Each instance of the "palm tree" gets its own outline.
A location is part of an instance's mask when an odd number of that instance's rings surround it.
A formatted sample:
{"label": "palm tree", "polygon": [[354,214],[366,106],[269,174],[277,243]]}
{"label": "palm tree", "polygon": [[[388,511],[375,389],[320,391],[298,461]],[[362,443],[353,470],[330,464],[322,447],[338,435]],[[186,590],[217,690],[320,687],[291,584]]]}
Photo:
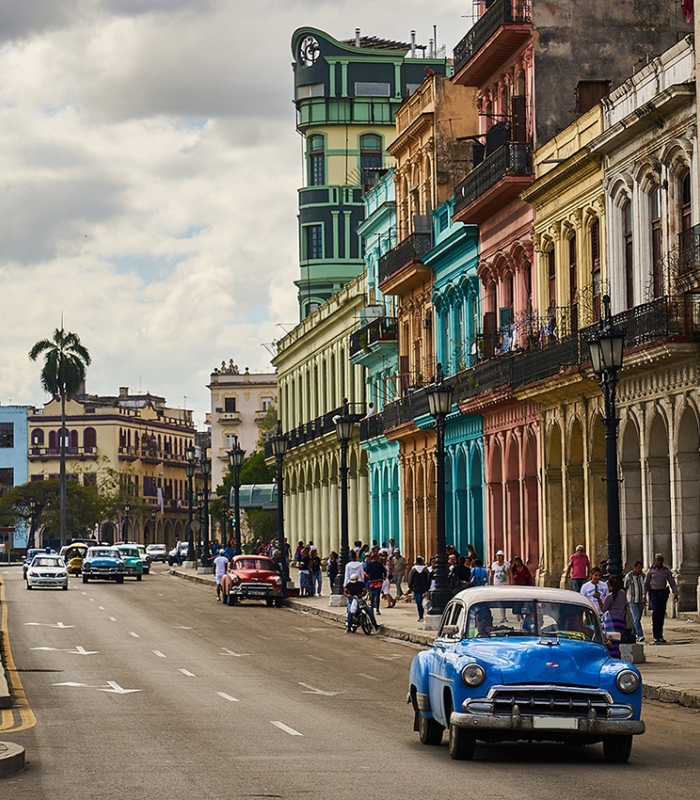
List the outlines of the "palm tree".
{"label": "palm tree", "polygon": [[35,362],[40,354],[44,353],[44,364],[41,374],[41,382],[44,389],[55,398],[60,396],[61,404],[60,461],[60,545],[66,544],[66,484],[65,439],[66,430],[65,411],[66,400],[71,398],[79,389],[85,380],[87,366],[92,362],[88,351],[81,343],[77,334],[65,331],[63,327],[54,331],[53,339],[44,339],[36,343],[29,352],[29,358]]}

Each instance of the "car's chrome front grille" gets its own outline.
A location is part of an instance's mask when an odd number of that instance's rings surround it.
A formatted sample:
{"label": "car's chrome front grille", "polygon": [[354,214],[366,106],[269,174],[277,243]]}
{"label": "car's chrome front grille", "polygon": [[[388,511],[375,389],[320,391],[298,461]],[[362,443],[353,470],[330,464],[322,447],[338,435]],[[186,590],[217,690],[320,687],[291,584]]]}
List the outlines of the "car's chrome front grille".
{"label": "car's chrome front grille", "polygon": [[488,694],[492,705],[492,714],[512,716],[514,707],[517,706],[521,715],[525,716],[538,715],[574,717],[587,717],[593,710],[597,718],[607,718],[612,699],[604,691],[580,689],[567,687],[538,686],[513,686],[494,689]]}

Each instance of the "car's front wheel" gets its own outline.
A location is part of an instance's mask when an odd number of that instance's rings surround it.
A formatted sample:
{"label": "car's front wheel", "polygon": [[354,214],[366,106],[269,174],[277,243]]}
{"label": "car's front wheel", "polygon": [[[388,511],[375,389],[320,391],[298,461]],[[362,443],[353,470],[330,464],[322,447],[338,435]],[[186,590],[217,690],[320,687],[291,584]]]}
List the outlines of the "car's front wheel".
{"label": "car's front wheel", "polygon": [[268,607],[272,607],[273,605],[273,598],[266,598],[266,604]]}
{"label": "car's front wheel", "polygon": [[27,582],[26,586],[27,590],[31,590],[33,587]]}
{"label": "car's front wheel", "polygon": [[475,736],[463,728],[451,724],[449,727],[449,737],[448,744],[450,757],[455,760],[471,760],[474,756],[476,741]]}
{"label": "car's front wheel", "polygon": [[137,575],[136,578],[137,581],[141,581],[142,579],[142,575]]}
{"label": "car's front wheel", "polygon": [[621,763],[627,762],[631,754],[632,745],[633,739],[633,735],[608,735],[603,740],[603,751],[606,762]]}
{"label": "car's front wheel", "polygon": [[116,583],[119,584],[123,584],[124,582],[124,576],[122,575],[120,575],[116,577]]}
{"label": "car's front wheel", "polygon": [[275,607],[280,608],[282,607],[282,598],[276,598],[275,601]]}
{"label": "car's front wheel", "polygon": [[88,582],[88,576],[84,574],[82,576],[82,582],[85,584],[89,583]]}
{"label": "car's front wheel", "polygon": [[230,594],[228,596],[228,606],[232,606],[236,605],[237,599],[236,595]]}
{"label": "car's front wheel", "polygon": [[443,735],[444,727],[438,723],[435,719],[426,717],[420,713],[419,724],[419,735],[421,743],[425,745],[437,745],[441,744]]}
{"label": "car's front wheel", "polygon": [[68,585],[67,583],[65,584],[61,587],[63,591],[68,589]]}

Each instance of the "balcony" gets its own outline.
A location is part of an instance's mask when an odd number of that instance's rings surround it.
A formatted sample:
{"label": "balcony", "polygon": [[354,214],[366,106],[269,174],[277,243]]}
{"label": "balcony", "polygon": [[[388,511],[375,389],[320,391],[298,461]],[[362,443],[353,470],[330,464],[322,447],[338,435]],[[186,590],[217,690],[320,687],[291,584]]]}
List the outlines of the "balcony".
{"label": "balcony", "polygon": [[398,273],[406,268],[420,263],[422,258],[433,248],[433,241],[432,232],[413,233],[399,243],[379,259],[379,276],[380,288],[385,291],[382,284],[390,278],[395,277]]}
{"label": "balcony", "polygon": [[473,170],[455,189],[455,203],[454,220],[468,224],[480,224],[511,201],[532,182],[533,178],[531,145],[517,142],[508,142],[493,153]]}
{"label": "balcony", "polygon": [[218,411],[218,419],[219,423],[239,424],[241,420],[240,412],[236,411],[230,412],[222,411]]}
{"label": "balcony", "polygon": [[[344,410],[342,406],[301,425],[287,432],[290,450],[331,433],[335,436],[336,428],[334,418],[343,414]],[[266,441],[264,451],[266,459],[273,457],[271,441]],[[357,423],[364,419],[365,413],[351,413],[348,415]],[[349,403],[351,409],[359,404]],[[362,403],[363,412],[366,407]]]}
{"label": "balcony", "polygon": [[[47,447],[30,445],[28,455],[30,461],[55,459],[60,457],[60,447]],[[65,451],[66,457],[72,460],[96,460],[98,456],[97,447],[76,447],[66,446]]]}
{"label": "balcony", "polygon": [[397,334],[398,326],[396,317],[384,317],[375,319],[362,327],[351,335],[349,353],[350,357],[362,354],[374,354],[383,352],[389,348],[381,345],[395,346],[397,342]]}
{"label": "balcony", "polygon": [[454,49],[454,82],[466,86],[481,86],[531,35],[532,13],[530,0],[495,0]]}
{"label": "balcony", "polygon": [[682,292],[700,292],[700,225],[697,225],[679,234],[678,270],[677,275],[677,289]]}

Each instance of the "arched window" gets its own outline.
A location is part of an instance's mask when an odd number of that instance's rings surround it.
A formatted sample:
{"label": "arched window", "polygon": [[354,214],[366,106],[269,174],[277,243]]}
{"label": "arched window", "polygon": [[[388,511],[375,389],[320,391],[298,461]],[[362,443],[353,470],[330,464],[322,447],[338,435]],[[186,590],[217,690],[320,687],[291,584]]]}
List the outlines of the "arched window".
{"label": "arched window", "polygon": [[324,139],[322,135],[312,135],[308,141],[308,162],[309,176],[308,181],[310,186],[325,185],[325,162]]}
{"label": "arched window", "polygon": [[50,431],[49,434],[49,446],[48,444],[50,450],[54,450],[58,449],[58,437],[56,431]]}
{"label": "arched window", "polygon": [[360,139],[360,159],[361,183],[365,188],[374,185],[378,176],[378,172],[382,166],[382,142],[379,136],[372,134],[365,134]]}
{"label": "arched window", "polygon": [[38,446],[44,446],[44,431],[41,429],[36,429],[32,431],[32,444]]}
{"label": "arched window", "polygon": [[577,247],[576,234],[574,233],[569,239],[568,243],[569,247],[569,299],[571,318],[571,332],[575,334],[578,330],[578,297],[577,274]]}
{"label": "arched window", "polygon": [[94,428],[90,427],[86,428],[83,434],[83,443],[85,449],[90,448],[96,448],[96,432]]}

